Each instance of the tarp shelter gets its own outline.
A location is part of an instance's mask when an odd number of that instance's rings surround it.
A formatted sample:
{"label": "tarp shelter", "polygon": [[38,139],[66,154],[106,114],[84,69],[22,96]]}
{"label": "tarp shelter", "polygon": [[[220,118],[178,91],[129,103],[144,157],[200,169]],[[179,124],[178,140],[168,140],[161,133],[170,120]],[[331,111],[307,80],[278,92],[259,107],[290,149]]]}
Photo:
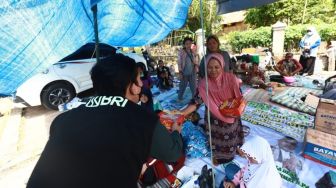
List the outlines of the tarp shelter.
{"label": "tarp shelter", "polygon": [[93,14],[90,8],[97,3],[98,13],[98,27],[100,42],[115,46],[139,46],[157,42],[161,40],[165,37],[173,30],[182,27],[186,21],[188,10],[192,0],[171,0],[167,1],[155,0],[59,0],[24,0],[20,1],[14,0],[2,0],[0,3],[0,36],[1,40],[0,45],[0,94],[8,95],[13,94],[18,86],[31,76],[63,58],[76,50],[83,45],[94,40]]}
{"label": "tarp shelter", "polygon": [[218,9],[217,13],[219,14],[223,14],[237,11],[246,9],[260,6],[271,3],[272,3],[278,0],[217,0],[217,9]]}

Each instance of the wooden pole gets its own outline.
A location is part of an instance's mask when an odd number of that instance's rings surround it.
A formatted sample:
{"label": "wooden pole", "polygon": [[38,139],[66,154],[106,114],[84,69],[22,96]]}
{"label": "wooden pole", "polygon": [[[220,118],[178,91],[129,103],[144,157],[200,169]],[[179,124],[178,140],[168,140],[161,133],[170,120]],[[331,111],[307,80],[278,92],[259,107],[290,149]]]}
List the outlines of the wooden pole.
{"label": "wooden pole", "polygon": [[307,1],[309,0],[305,0],[304,11],[303,9],[302,23],[303,25],[305,16],[307,5]]}
{"label": "wooden pole", "polygon": [[99,56],[100,58],[99,43],[98,28],[97,13],[98,9],[97,8],[97,4],[95,5],[90,9],[93,11],[94,23],[95,40],[95,44],[96,58],[96,63],[99,63],[100,59]]}

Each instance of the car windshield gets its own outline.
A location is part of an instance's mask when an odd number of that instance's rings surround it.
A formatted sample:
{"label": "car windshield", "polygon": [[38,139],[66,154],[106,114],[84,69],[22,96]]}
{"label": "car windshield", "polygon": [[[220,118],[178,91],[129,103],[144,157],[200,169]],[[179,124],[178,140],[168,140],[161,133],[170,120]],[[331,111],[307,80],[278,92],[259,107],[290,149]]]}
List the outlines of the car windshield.
{"label": "car windshield", "polygon": [[[69,61],[83,59],[96,58],[95,43],[88,43],[81,47],[73,53],[67,56],[60,61]],[[99,44],[100,53],[100,57],[106,57],[112,55],[116,53],[116,48],[113,47],[109,45],[102,43]]]}

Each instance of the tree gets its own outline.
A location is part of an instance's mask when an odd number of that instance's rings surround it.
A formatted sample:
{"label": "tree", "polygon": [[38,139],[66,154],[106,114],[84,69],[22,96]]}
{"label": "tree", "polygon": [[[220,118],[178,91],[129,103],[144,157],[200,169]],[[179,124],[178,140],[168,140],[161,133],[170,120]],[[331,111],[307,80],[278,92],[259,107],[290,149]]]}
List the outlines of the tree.
{"label": "tree", "polygon": [[[203,0],[202,6],[203,10],[203,18],[204,28],[206,31],[206,33],[212,33],[213,27],[213,23],[214,23],[219,20],[219,16],[217,16],[217,14],[216,1],[207,1]],[[185,29],[187,29],[193,32],[197,31],[196,30],[201,28],[200,4],[200,0],[193,0],[191,5],[189,9],[187,23],[186,21]]]}
{"label": "tree", "polygon": [[[277,2],[248,10],[246,15],[245,22],[249,24],[254,27],[269,26],[279,21],[285,22],[287,25],[300,24],[309,24],[332,23],[336,23],[335,4],[335,0],[282,0]],[[305,9],[305,3],[307,4]]]}

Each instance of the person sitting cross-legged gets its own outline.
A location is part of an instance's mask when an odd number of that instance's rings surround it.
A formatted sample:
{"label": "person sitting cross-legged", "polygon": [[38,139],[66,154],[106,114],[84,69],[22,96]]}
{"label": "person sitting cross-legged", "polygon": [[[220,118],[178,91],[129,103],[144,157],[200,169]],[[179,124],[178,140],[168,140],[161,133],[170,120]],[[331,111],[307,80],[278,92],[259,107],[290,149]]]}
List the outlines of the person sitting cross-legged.
{"label": "person sitting cross-legged", "polygon": [[160,90],[169,90],[173,87],[173,83],[172,81],[173,79],[169,69],[166,65],[165,67],[164,64],[162,60],[159,60],[158,62],[157,75],[159,82],[158,81],[158,86]]}
{"label": "person sitting cross-legged", "polygon": [[293,58],[293,54],[291,53],[286,53],[285,58],[279,61],[275,67],[274,65],[274,69],[281,74],[279,75],[271,75],[270,77],[270,81],[280,82],[282,83],[284,82],[283,79],[284,76],[293,76],[299,73],[302,69],[302,65],[297,60]]}
{"label": "person sitting cross-legged", "polygon": [[275,67],[274,67],[276,71],[280,73],[280,75],[285,76],[293,76],[300,72],[302,70],[302,66],[299,62],[299,61],[293,58],[293,54],[291,53],[286,53],[285,58],[279,61]]}

